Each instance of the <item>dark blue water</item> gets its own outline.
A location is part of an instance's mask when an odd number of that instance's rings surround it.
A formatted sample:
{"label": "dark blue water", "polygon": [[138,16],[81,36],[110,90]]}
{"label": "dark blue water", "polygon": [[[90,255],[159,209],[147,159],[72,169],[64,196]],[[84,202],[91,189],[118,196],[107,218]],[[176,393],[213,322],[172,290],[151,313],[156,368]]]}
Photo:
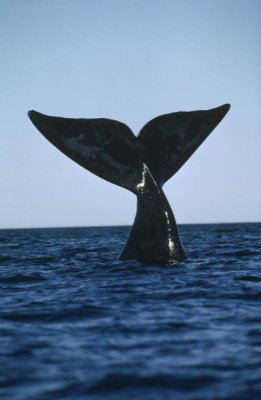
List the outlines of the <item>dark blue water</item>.
{"label": "dark blue water", "polygon": [[127,237],[129,229],[124,227],[102,228],[0,230],[0,285],[1,289],[0,326],[0,399],[17,400],[88,399],[131,400],[208,399],[261,399],[261,275],[261,224],[227,224],[223,225],[195,225],[181,227],[181,236],[189,259],[175,267],[145,266],[132,262],[115,261]]}

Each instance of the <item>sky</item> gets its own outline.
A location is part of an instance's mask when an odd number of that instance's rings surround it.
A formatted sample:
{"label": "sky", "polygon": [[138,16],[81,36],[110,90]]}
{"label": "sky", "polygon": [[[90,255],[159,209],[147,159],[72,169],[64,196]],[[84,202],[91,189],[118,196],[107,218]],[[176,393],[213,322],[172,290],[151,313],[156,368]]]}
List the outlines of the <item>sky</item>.
{"label": "sky", "polygon": [[196,223],[261,221],[261,45],[261,0],[255,0],[11,0],[0,0],[0,111],[0,228],[114,225],[132,225],[136,209],[136,197],[126,190],[103,180],[85,170],[56,149],[37,131],[28,118],[27,111],[33,109],[49,115],[80,118],[110,118],[124,122],[137,134],[144,124],[158,115],[178,111],[188,111],[213,108],[225,103],[232,104],[229,113],[191,158],[165,186],[165,191],[178,223]]}

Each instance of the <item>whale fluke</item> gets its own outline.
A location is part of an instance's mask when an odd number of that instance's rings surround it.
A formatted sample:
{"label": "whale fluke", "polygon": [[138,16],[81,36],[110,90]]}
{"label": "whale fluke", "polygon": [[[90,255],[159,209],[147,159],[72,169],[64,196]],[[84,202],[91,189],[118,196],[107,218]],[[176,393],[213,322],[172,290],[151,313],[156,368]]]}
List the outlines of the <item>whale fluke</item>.
{"label": "whale fluke", "polygon": [[108,119],[77,119],[48,116],[32,110],[28,112],[29,117],[38,130],[55,146],[66,155],[86,169],[100,177],[110,182],[128,189],[136,193],[135,189],[142,179],[143,162],[140,157],[137,140],[131,129],[124,124],[120,122]]}
{"label": "whale fluke", "polygon": [[142,143],[144,151],[144,159],[157,183],[161,186],[174,175],[191,156],[220,122],[224,118],[230,107],[229,103],[213,109],[188,112],[179,112],[171,113],[159,116],[148,122],[141,130],[137,138]]}
{"label": "whale fluke", "polygon": [[220,107],[206,111],[178,112],[159,116],[147,123],[136,137],[129,127],[118,121],[103,118],[97,119],[77,119],[48,116],[32,110],[28,114],[30,119],[40,132],[54,145],[65,154],[80,165],[98,176],[110,182],[123,187],[136,194],[138,201],[136,218],[126,245],[121,254],[119,259],[136,259],[140,262],[153,264],[173,264],[185,258],[185,254],[180,240],[178,230],[174,216],[162,188],[165,182],[180,168],[224,117],[230,106],[226,104]]}

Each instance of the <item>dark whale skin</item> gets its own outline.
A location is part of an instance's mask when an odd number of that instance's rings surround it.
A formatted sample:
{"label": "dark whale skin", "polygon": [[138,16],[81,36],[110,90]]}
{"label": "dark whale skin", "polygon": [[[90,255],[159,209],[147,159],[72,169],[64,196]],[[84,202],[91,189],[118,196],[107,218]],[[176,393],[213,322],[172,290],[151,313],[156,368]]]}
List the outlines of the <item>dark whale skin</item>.
{"label": "dark whale skin", "polygon": [[162,189],[165,182],[175,174],[224,117],[231,106],[227,104],[211,110],[173,113],[159,116],[147,123],[136,137],[129,127],[118,121],[103,118],[97,119],[79,119],[48,116],[32,110],[28,112],[29,117],[38,130],[55,146],[66,155],[83,167],[98,176],[110,182],[128,189],[137,196],[137,214],[128,240],[120,256],[120,260],[137,259],[140,263],[149,264],[174,264],[186,258],[181,242],[173,213]]}

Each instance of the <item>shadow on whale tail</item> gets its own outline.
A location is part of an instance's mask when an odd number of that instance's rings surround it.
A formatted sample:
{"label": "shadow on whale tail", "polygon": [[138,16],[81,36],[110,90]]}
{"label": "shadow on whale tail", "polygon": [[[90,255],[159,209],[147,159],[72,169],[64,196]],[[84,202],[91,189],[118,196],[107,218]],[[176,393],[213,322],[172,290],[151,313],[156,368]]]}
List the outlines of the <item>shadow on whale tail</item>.
{"label": "shadow on whale tail", "polygon": [[47,116],[35,111],[29,111],[29,117],[38,130],[54,145],[65,154],[80,165],[103,179],[123,187],[136,194],[138,199],[137,215],[128,241],[120,256],[121,259],[137,259],[142,262],[164,264],[173,263],[185,257],[179,237],[177,228],[173,214],[161,187],[187,160],[223,118],[229,109],[229,104],[211,110],[173,113],[159,116],[147,123],[136,137],[128,126],[118,121],[107,119],[78,119]]}

